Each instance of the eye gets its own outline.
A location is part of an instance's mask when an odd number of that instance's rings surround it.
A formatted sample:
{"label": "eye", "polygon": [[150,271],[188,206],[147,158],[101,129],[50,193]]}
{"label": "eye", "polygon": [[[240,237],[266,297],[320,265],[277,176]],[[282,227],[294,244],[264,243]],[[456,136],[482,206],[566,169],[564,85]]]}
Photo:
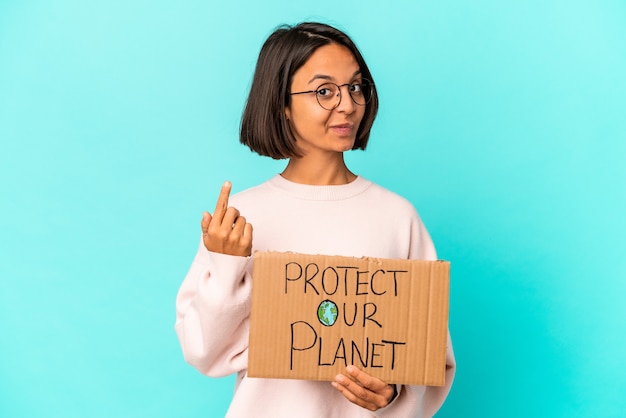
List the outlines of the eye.
{"label": "eye", "polygon": [[334,86],[330,85],[323,85],[318,88],[316,92],[319,98],[326,99],[333,98],[336,94],[336,89]]}
{"label": "eye", "polygon": [[360,83],[351,83],[349,87],[351,93],[361,93],[363,90],[364,86]]}

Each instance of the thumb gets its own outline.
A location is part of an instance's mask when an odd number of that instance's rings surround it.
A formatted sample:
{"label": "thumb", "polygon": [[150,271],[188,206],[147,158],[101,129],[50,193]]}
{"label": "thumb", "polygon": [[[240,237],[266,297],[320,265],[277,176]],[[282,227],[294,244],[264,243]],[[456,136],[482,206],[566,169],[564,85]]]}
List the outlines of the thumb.
{"label": "thumb", "polygon": [[206,240],[208,237],[208,228],[211,221],[212,217],[209,213],[205,211],[202,215],[201,225],[203,240],[206,244]]}

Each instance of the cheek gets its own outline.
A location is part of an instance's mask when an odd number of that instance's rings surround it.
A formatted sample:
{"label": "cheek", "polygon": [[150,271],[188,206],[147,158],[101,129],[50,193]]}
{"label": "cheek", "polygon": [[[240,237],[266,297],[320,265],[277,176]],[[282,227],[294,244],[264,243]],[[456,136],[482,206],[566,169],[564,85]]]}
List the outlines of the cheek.
{"label": "cheek", "polygon": [[322,129],[329,118],[330,113],[318,107],[304,106],[299,107],[293,107],[291,111],[288,115],[290,119],[291,126],[297,130],[302,134],[306,134],[306,131]]}
{"label": "cheek", "polygon": [[364,106],[360,108],[359,109],[358,114],[359,126],[362,122],[365,114],[365,106]]}

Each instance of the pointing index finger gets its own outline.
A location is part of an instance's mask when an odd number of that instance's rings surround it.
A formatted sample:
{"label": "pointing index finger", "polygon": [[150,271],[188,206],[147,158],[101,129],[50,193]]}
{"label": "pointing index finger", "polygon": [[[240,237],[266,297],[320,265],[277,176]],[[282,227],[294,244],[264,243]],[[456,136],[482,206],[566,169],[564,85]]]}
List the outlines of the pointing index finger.
{"label": "pointing index finger", "polygon": [[229,196],[231,191],[232,185],[229,181],[225,181],[222,186],[217,202],[213,217],[218,219],[220,223],[228,207]]}

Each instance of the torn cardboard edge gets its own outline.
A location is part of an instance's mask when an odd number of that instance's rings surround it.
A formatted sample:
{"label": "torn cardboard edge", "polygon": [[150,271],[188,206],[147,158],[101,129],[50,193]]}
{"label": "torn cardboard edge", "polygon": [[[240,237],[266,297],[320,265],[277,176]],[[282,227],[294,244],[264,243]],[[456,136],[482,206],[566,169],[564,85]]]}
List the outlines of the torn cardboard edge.
{"label": "torn cardboard edge", "polygon": [[256,252],[254,257],[248,366],[248,377],[299,379],[332,381],[350,363],[387,383],[438,386],[445,386],[446,353],[448,323],[450,262],[443,261],[365,258],[273,252]]}

